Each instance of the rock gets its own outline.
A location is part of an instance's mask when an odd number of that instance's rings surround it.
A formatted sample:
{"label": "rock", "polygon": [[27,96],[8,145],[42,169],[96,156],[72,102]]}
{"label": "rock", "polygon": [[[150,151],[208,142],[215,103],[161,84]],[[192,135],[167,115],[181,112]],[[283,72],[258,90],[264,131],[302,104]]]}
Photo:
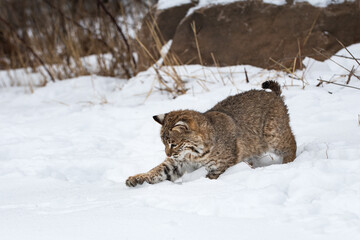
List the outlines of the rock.
{"label": "rock", "polygon": [[160,57],[159,48],[163,45],[168,41],[173,38],[177,27],[179,23],[184,17],[189,9],[195,5],[193,4],[186,4],[168,9],[157,11],[155,9],[151,9],[148,14],[144,18],[142,24],[141,30],[137,33],[138,41],[135,45],[136,45],[136,50],[138,54],[138,71],[144,70],[151,66],[155,62],[151,59],[153,58],[156,60]]}
{"label": "rock", "polygon": [[[274,69],[297,68],[302,68],[301,61],[306,55],[319,60],[324,60],[343,47],[336,41],[338,39],[346,46],[360,41],[360,19],[359,8],[355,2],[331,5],[325,8],[319,8],[306,3],[279,5],[266,4],[261,1],[243,1],[224,5],[216,5],[198,9],[184,19],[180,19],[191,6],[187,6],[177,15],[176,22],[164,16],[171,16],[178,10],[174,8],[165,10],[158,14],[157,21],[165,41],[173,37],[173,41],[170,52],[176,55],[183,64],[200,64],[193,30],[191,24],[195,24],[198,43],[203,65],[214,65],[212,53],[221,66],[247,64],[264,68]],[[154,45],[147,41],[149,48],[154,49]],[[149,66],[143,61],[142,69]],[[322,51],[323,55],[318,53],[315,49]],[[168,29],[176,30],[175,34]],[[163,21],[159,21],[161,14]]]}

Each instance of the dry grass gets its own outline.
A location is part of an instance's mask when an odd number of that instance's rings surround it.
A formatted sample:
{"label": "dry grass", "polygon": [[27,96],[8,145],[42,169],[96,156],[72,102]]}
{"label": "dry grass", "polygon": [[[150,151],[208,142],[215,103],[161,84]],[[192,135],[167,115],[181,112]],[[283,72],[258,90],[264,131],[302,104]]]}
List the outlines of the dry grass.
{"label": "dry grass", "polygon": [[[157,61],[157,57],[152,54],[150,50],[137,37],[136,39],[141,48],[143,49],[157,76],[157,80],[162,87],[158,90],[165,91],[171,94],[174,98],[187,92],[184,81],[181,78],[175,67],[182,65],[177,56],[173,53],[167,49],[165,50],[164,48],[167,44],[164,39],[158,26],[153,16],[150,16],[150,21],[146,22],[148,28],[155,45],[156,54],[157,54],[161,57]],[[164,79],[165,76],[171,79],[173,82],[169,82]],[[154,83],[147,96],[148,96],[153,92]]]}
{"label": "dry grass", "polygon": [[[57,0],[59,1],[41,0],[26,1],[16,0],[0,1],[0,70],[23,68],[26,69],[31,68],[33,72],[40,72],[44,77],[43,85],[48,81],[60,80],[85,75],[94,74],[124,78],[129,78],[134,75],[136,66],[129,34],[129,30],[136,29],[148,7],[147,3],[155,2],[152,0],[125,0],[91,1],[81,0],[75,1]],[[98,64],[96,68],[84,62],[83,57],[94,55],[93,65]],[[129,18],[133,24],[128,26]],[[111,56],[105,58],[105,53]]]}

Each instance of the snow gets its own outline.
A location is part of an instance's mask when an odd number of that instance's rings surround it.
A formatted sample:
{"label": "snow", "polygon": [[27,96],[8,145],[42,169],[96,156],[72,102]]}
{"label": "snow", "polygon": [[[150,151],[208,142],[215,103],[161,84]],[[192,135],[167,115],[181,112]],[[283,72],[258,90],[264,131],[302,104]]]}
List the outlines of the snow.
{"label": "snow", "polygon": [[[338,4],[346,2],[353,2],[356,0],[294,0],[294,3],[304,2],[308,2],[310,4],[314,6],[321,7],[325,7],[329,5],[330,4]],[[160,9],[165,9],[182,5],[191,3],[191,1],[189,0],[159,0],[158,3],[157,8]],[[227,4],[235,2],[244,1],[246,0],[199,0],[199,2],[196,8],[205,7],[210,5],[223,4]],[[286,4],[286,0],[263,0],[263,2],[271,4],[279,5],[283,5]]]}
{"label": "snow", "polygon": [[[48,84],[44,87],[33,87],[33,93],[29,90],[28,79],[36,80],[36,74],[22,72],[23,86],[0,88],[0,239],[12,240],[33,239],[39,240],[58,239],[76,240],[103,239],[240,239],[352,239],[360,233],[360,130],[359,122],[360,106],[360,94],[359,90],[324,83],[316,88],[318,78],[345,84],[349,72],[331,61],[319,62],[308,58],[303,61],[307,68],[296,72],[290,77],[282,72],[270,71],[250,66],[223,67],[179,66],[174,68],[187,83],[188,93],[174,99],[168,94],[160,91],[157,76],[152,68],[127,81],[93,75]],[[259,89],[262,82],[269,79],[276,79],[283,87],[283,93],[290,112],[291,124],[298,144],[297,159],[292,163],[251,169],[245,164],[239,164],[229,169],[217,180],[206,180],[204,168],[186,175],[175,183],[166,181],[155,185],[145,184],[135,188],[127,188],[124,183],[128,176],[147,171],[161,162],[165,156],[159,134],[160,126],[151,119],[153,115],[186,108],[204,111],[229,95],[255,88]],[[354,66],[358,76],[360,72],[358,64],[353,60],[333,56],[333,60],[350,69]],[[349,51],[359,57],[360,43],[348,47]],[[352,76],[349,86],[360,87],[360,81]],[[246,68],[251,83],[245,83],[244,68]],[[160,70],[164,79],[171,83],[170,77]],[[336,54],[350,56],[345,49]],[[293,79],[303,76],[304,82]],[[0,73],[4,82],[7,75]]]}
{"label": "snow", "polygon": [[191,0],[171,0],[173,1],[165,0],[159,0],[157,4],[157,9],[165,9],[174,7],[186,4],[190,4],[191,2]]}

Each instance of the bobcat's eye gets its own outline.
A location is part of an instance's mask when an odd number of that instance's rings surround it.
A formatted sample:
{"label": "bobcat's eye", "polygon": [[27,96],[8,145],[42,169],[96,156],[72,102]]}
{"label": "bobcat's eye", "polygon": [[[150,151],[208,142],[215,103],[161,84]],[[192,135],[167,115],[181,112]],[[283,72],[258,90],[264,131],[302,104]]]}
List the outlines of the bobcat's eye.
{"label": "bobcat's eye", "polygon": [[171,149],[176,147],[178,145],[174,144],[170,144],[170,147]]}

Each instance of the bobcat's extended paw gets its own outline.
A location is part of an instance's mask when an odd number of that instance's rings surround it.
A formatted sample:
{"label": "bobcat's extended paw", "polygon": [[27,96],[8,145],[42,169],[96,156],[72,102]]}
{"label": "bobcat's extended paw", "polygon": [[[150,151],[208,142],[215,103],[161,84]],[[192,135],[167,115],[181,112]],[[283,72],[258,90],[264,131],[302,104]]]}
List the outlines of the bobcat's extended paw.
{"label": "bobcat's extended paw", "polygon": [[206,176],[206,178],[212,179],[216,179],[222,174],[212,173],[214,172],[209,172]]}
{"label": "bobcat's extended paw", "polygon": [[146,176],[145,176],[142,174],[137,174],[139,175],[132,176],[127,179],[125,183],[126,183],[126,186],[130,187],[134,187],[139,184],[140,185],[144,183],[145,180],[146,182]]}

